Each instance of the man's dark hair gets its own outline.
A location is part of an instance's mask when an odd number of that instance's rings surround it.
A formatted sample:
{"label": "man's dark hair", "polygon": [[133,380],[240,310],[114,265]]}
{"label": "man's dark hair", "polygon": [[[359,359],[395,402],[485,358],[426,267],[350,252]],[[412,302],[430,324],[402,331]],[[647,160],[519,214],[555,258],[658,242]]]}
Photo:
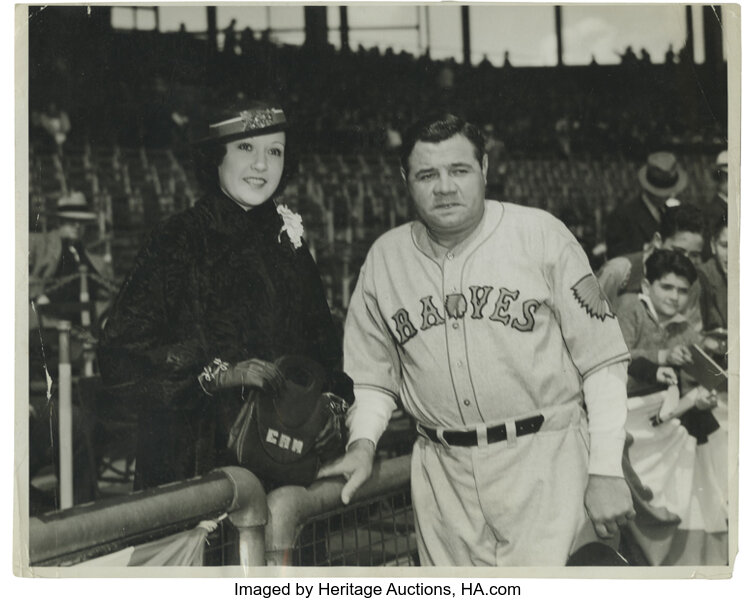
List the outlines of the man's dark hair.
{"label": "man's dark hair", "polygon": [[724,229],[728,227],[728,215],[724,213],[716,218],[710,225],[710,234],[712,240],[716,240]]}
{"label": "man's dark hair", "polygon": [[697,272],[693,264],[682,252],[673,250],[665,250],[661,249],[654,252],[647,260],[645,264],[646,279],[651,283],[670,273],[686,279],[691,286],[697,279]]}
{"label": "man's dark hair", "polygon": [[665,240],[680,232],[689,232],[704,235],[705,229],[705,222],[704,215],[701,209],[693,205],[687,204],[680,204],[679,206],[667,208],[660,219],[659,232],[662,240]]}
{"label": "man's dark hair", "polygon": [[408,159],[417,142],[438,143],[460,134],[467,138],[473,145],[476,159],[482,165],[485,141],[479,129],[474,125],[455,115],[448,113],[442,113],[429,116],[416,122],[409,127],[404,134],[400,158],[402,167],[408,174]]}

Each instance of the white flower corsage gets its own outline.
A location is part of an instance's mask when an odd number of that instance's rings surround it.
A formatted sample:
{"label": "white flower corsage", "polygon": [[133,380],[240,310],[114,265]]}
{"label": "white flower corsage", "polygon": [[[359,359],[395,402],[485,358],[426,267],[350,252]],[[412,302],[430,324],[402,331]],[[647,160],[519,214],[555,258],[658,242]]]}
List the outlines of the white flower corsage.
{"label": "white flower corsage", "polygon": [[284,224],[281,229],[278,236],[278,241],[281,242],[281,235],[285,232],[296,250],[302,246],[302,238],[304,231],[302,217],[298,214],[293,212],[286,206],[281,204],[277,206],[277,211],[283,220]]}

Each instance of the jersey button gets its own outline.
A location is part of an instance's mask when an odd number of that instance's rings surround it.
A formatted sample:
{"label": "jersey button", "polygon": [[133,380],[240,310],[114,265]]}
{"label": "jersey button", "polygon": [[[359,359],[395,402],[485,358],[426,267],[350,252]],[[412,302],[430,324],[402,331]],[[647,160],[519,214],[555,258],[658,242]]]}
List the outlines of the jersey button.
{"label": "jersey button", "polygon": [[452,252],[448,252],[447,255],[446,254],[448,260],[453,260],[454,258],[454,253]]}
{"label": "jersey button", "polygon": [[470,406],[471,402],[469,399],[464,399],[463,403],[464,403],[465,406]]}
{"label": "jersey button", "polygon": [[458,329],[459,327],[459,323],[457,322],[453,322],[452,324],[452,328],[454,329]]}
{"label": "jersey button", "polygon": [[462,367],[463,365],[463,361],[460,360],[456,362],[456,366],[458,367]]}

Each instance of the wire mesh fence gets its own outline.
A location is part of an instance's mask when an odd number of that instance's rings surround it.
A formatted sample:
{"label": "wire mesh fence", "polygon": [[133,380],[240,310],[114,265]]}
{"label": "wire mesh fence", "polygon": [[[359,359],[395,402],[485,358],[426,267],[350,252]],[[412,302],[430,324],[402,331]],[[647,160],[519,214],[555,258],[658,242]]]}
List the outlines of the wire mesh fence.
{"label": "wire mesh fence", "polygon": [[218,528],[207,536],[203,562],[204,566],[216,566],[239,565],[239,539],[238,530],[226,520],[219,521]]}
{"label": "wire mesh fence", "polygon": [[419,565],[410,490],[406,489],[371,498],[355,504],[319,515],[304,522],[301,526],[296,544],[290,556],[293,564],[297,566],[410,566]]}

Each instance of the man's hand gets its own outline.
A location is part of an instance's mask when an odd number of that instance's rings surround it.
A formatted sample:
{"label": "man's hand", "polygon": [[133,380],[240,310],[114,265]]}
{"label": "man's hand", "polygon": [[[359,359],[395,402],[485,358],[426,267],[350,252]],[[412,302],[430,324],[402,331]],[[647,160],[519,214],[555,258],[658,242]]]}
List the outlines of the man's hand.
{"label": "man's hand", "polygon": [[687,346],[679,344],[670,349],[665,350],[661,350],[659,357],[661,363],[667,365],[676,366],[680,367],[692,363],[692,354]]}
{"label": "man's hand", "polygon": [[678,384],[676,373],[674,369],[670,367],[658,367],[656,374],[656,378],[659,383],[669,386],[677,385]]}
{"label": "man's hand", "polygon": [[590,475],[585,494],[585,505],[588,515],[592,521],[597,535],[602,538],[611,538],[616,534],[621,526],[625,525],[636,516],[630,492],[626,482],[623,477],[596,475]]}
{"label": "man's hand", "polygon": [[717,392],[714,390],[710,391],[698,385],[698,394],[695,398],[695,407],[700,410],[711,410],[717,406]]}
{"label": "man's hand", "polygon": [[375,445],[368,439],[359,439],[350,445],[345,455],[331,464],[323,466],[318,473],[317,479],[343,475],[346,481],[341,494],[342,503],[348,504],[355,493],[370,476],[372,471],[375,451]]}

